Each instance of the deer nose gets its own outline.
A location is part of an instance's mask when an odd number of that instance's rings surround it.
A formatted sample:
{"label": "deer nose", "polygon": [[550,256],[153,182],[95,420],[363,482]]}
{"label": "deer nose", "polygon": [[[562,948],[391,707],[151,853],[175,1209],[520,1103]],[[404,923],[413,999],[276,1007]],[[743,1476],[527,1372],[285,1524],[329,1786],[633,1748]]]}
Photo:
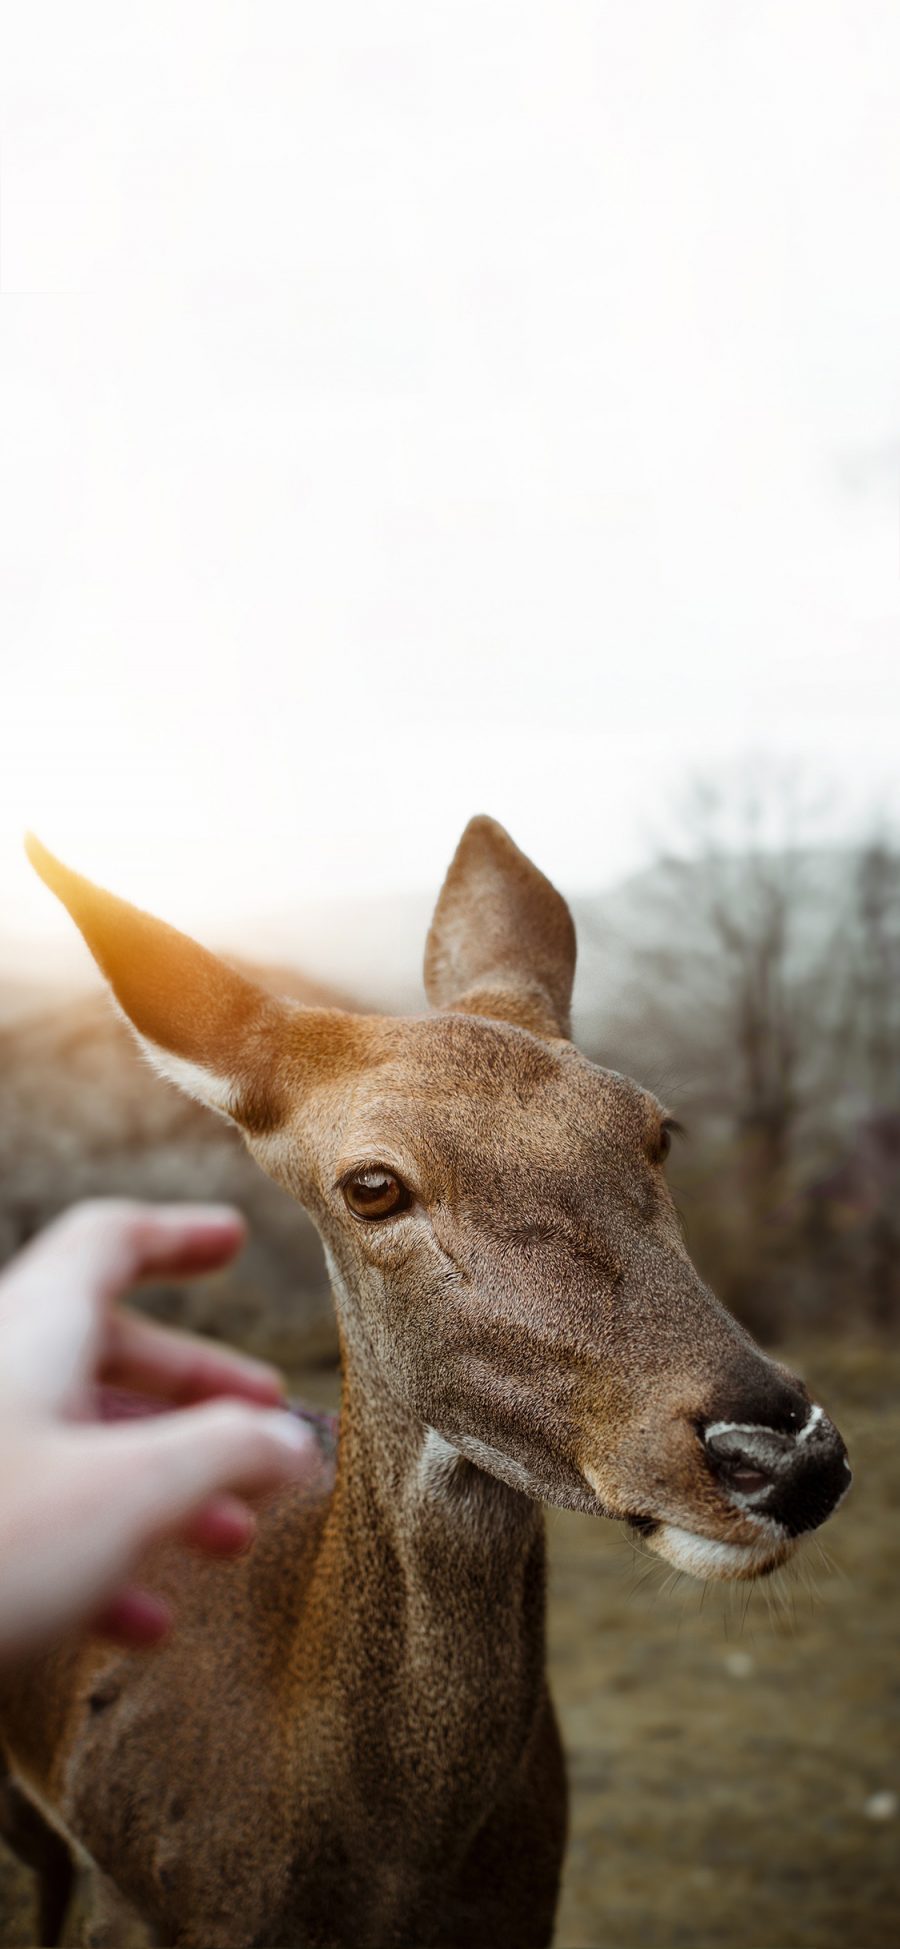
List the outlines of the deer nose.
{"label": "deer nose", "polygon": [[723,1493],[738,1506],[778,1523],[789,1534],[796,1535],[819,1526],[832,1512],[851,1484],[851,1474],[845,1446],[835,1426],[818,1406],[812,1406],[803,1424],[794,1431],[751,1422],[711,1421],[700,1431],[708,1464]]}

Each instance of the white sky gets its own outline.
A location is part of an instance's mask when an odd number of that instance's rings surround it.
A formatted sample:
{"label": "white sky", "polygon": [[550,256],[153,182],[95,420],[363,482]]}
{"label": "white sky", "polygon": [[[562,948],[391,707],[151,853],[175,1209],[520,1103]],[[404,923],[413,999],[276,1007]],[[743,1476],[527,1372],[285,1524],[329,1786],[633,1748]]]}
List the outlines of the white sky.
{"label": "white sky", "polygon": [[893,0],[711,0],[537,0],[328,0],[8,6],[0,55],[2,254],[0,454],[0,932],[64,926],[20,858],[25,824],[88,872],[197,931],[323,893],[433,886],[469,812],[492,810],[566,887],[602,886],[640,863],[684,774],[752,747],[803,757],[841,790],[839,822],[874,796],[896,804],[900,636],[900,11]]}

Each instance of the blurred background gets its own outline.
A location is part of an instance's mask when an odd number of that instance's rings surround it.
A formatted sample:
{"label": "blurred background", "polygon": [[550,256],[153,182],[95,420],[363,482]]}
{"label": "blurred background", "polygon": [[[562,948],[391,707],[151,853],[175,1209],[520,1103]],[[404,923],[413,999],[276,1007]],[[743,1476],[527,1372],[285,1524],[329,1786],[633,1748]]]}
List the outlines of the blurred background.
{"label": "blurred background", "polygon": [[[857,1476],[851,1499],[791,1580],[735,1602],[655,1570],[608,1526],[552,1517],[550,1650],[573,1782],[573,1834],[558,1931],[560,1949],[622,1944],[880,1949],[900,1927],[896,1509],[900,1495],[900,771],[900,14],[885,0],[797,0],[796,6],[469,0],[434,10],[408,0],[68,7],[36,1],[0,27],[0,642],[0,1256],[74,1198],[98,1192],[233,1198],[251,1217],[252,1243],[228,1276],[141,1297],[153,1311],[266,1352],[315,1400],[337,1402],[336,1340],[319,1245],[307,1221],[246,1159],[236,1134],[159,1082],[137,1058],[69,921],[24,865],[26,824],[73,864],[301,998],[398,1011],[423,1007],[419,962],[431,906],[461,828],[475,810],[498,816],[572,900],[580,936],[575,1032],[589,1054],[657,1089],[688,1129],[669,1166],[694,1259],[728,1304],[823,1396],[848,1439]],[[0,1875],[0,1942],[28,1942],[28,1889],[13,1871]]]}

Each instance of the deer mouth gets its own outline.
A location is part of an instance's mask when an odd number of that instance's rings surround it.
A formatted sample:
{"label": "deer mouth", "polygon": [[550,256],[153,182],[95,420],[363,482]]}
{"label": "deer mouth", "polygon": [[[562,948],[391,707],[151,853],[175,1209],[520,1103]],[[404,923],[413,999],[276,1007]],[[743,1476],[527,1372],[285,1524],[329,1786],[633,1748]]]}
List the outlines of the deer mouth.
{"label": "deer mouth", "polygon": [[690,1475],[681,1477],[680,1491],[667,1510],[630,1517],[630,1526],[663,1560],[703,1581],[747,1581],[766,1576],[789,1559],[801,1534],[817,1529],[841,1503],[853,1480],[846,1449],[838,1431],[819,1405],[804,1403],[805,1417],[798,1426],[788,1427],[747,1419],[715,1419],[695,1424]]}
{"label": "deer mouth", "polygon": [[769,1575],[789,1558],[798,1540],[775,1523],[760,1523],[761,1533],[758,1543],[737,1543],[709,1537],[665,1521],[638,1518],[631,1520],[629,1527],[644,1539],[648,1547],[675,1568],[703,1581],[750,1581]]}

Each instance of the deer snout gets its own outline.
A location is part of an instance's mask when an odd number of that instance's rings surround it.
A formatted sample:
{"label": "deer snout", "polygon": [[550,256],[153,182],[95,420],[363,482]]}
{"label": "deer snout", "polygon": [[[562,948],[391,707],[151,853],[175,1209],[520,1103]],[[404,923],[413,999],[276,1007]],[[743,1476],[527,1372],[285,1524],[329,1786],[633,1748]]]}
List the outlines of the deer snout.
{"label": "deer snout", "polygon": [[777,1523],[788,1535],[795,1536],[819,1526],[830,1515],[850,1486],[851,1474],[847,1452],[839,1432],[820,1407],[804,1404],[805,1420],[796,1428],[776,1427],[764,1422],[716,1420],[699,1429],[706,1460],[722,1493],[739,1508]]}

